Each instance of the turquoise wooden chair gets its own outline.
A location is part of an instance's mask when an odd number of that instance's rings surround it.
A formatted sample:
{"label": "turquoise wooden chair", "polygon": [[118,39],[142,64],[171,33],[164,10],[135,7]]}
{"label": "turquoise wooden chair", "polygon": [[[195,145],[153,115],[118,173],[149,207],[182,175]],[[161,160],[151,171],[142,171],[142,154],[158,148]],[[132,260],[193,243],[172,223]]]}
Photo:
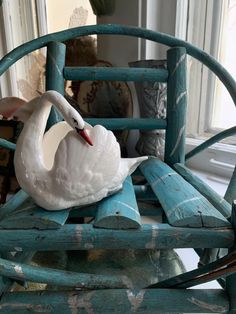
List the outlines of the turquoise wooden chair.
{"label": "turquoise wooden chair", "polygon": [[[0,62],[0,74],[4,73],[13,63],[38,48],[47,46],[46,89],[52,89],[64,94],[64,80],[104,80],[137,81],[149,80],[167,83],[167,118],[163,120],[157,119],[88,119],[91,124],[102,124],[111,130],[128,129],[166,129],[165,162],[153,158],[140,165],[140,171],[147,181],[146,185],[134,185],[130,177],[126,180],[122,191],[96,204],[85,208],[68,210],[57,212],[48,212],[37,207],[24,191],[20,191],[0,208],[0,288],[1,294],[0,313],[112,313],[130,312],[145,313],[227,313],[236,313],[236,254],[235,250],[236,206],[234,202],[236,187],[236,174],[232,177],[224,199],[199,179],[184,165],[185,161],[216,142],[235,133],[235,127],[220,133],[185,155],[185,122],[187,98],[186,93],[186,54],[190,55],[200,61],[216,74],[226,87],[236,104],[236,85],[234,80],[218,62],[206,53],[186,42],[167,35],[140,28],[115,25],[97,25],[76,28],[44,36],[22,45],[5,56]],[[65,67],[65,46],[62,42],[71,38],[92,34],[121,35],[138,37],[169,46],[167,53],[167,69],[127,68],[107,68]],[[136,272],[141,281],[137,289],[133,284],[128,275],[119,275],[116,268],[110,265],[111,273],[94,273],[91,266],[81,262],[85,250],[106,253],[109,259],[109,252],[120,251],[123,259],[129,251],[145,253],[151,259],[150,252],[160,253],[156,259],[166,265],[166,275],[148,283],[143,280],[142,271]],[[48,251],[56,251],[78,251],[78,272],[75,272],[36,266],[29,263],[35,252]],[[175,272],[170,271],[168,262],[173,256],[175,248],[193,248],[199,256],[201,267],[186,273],[179,263],[179,270]],[[29,282],[50,284],[51,290],[39,291],[15,291],[13,286],[17,283],[23,285]],[[186,289],[207,282],[214,279],[218,280],[223,289]],[[163,222],[147,224],[140,222],[143,215],[163,217]],[[69,218],[94,217],[93,223],[68,223]],[[48,122],[49,126],[61,119],[53,109]],[[0,139],[0,146],[14,151],[15,144]],[[156,206],[140,206],[140,200],[155,201]],[[134,267],[137,259],[133,259]]]}

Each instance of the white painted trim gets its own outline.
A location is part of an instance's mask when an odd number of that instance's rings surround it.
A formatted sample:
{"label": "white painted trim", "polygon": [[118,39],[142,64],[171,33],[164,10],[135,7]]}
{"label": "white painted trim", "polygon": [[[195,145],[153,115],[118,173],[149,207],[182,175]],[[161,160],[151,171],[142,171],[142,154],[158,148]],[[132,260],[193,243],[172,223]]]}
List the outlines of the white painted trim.
{"label": "white painted trim", "polygon": [[[0,26],[1,24],[0,33],[0,41],[1,47],[0,52],[2,56],[6,54],[21,44],[38,37],[38,23],[36,15],[35,7],[35,0],[31,0],[27,1],[23,0],[4,0],[0,9],[0,19],[1,17]],[[27,71],[31,66],[32,61],[30,56],[27,56],[22,59],[18,61],[15,65],[11,66],[7,72],[1,77],[1,97],[10,96],[21,96],[18,89],[17,82],[21,78],[25,79]]]}
{"label": "white painted trim", "polygon": [[35,0],[36,10],[37,14],[38,28],[38,35],[41,36],[48,34],[48,30],[47,15],[47,10],[46,1],[44,0]]}
{"label": "white painted trim", "polygon": [[[0,8],[0,20],[1,30],[0,34],[1,44],[1,57],[2,57],[14,48],[13,38],[12,33],[13,33],[12,26],[11,22],[10,5],[9,1],[3,1],[2,5]],[[12,66],[5,74],[1,76],[1,96],[4,97],[12,95],[17,96],[18,96],[18,91],[16,81],[16,67]]]}
{"label": "white painted trim", "polygon": [[[147,19],[146,28],[152,30],[169,34],[175,36],[176,20],[176,1],[170,0],[147,0]],[[160,60],[162,59],[166,59],[166,52],[169,48],[151,41],[146,41],[146,59],[156,59]]]}
{"label": "white painted trim", "polygon": [[[216,143],[187,161],[187,165],[192,168],[197,169],[203,172],[209,173],[220,176],[227,179],[231,177],[234,167],[236,164],[236,147],[232,145],[224,144],[220,143]],[[186,143],[186,153],[193,149],[204,141],[199,139],[187,138]]]}
{"label": "white painted trim", "polygon": [[188,17],[188,14],[189,0],[177,0],[176,8],[176,12],[175,31],[175,35],[176,37],[181,39],[186,40],[187,36]]}

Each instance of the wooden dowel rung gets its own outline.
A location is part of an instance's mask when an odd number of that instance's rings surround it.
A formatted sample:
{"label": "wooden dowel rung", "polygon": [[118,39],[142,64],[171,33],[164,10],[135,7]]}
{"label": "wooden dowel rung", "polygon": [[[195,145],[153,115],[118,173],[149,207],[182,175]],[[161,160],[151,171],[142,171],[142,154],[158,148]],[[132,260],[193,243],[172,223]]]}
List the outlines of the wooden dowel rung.
{"label": "wooden dowel rung", "polygon": [[165,129],[167,124],[166,120],[162,119],[134,118],[111,118],[107,119],[99,118],[88,118],[84,120],[93,126],[99,124],[104,126],[105,127],[110,130],[128,130],[135,129],[146,130],[161,129]]}
{"label": "wooden dowel rung", "polygon": [[118,67],[120,68],[108,67],[64,67],[64,76],[66,80],[86,80],[93,81],[97,80],[120,81],[150,81],[167,82],[168,75],[168,71],[164,69],[159,69],[137,68],[126,68]]}

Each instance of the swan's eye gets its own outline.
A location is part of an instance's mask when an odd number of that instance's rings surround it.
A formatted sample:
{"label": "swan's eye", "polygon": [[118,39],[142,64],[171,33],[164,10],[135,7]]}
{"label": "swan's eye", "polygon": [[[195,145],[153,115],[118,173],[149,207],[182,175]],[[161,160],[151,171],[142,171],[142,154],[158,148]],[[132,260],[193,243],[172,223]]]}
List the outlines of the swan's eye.
{"label": "swan's eye", "polygon": [[78,121],[76,119],[72,118],[73,122],[77,125],[78,125]]}

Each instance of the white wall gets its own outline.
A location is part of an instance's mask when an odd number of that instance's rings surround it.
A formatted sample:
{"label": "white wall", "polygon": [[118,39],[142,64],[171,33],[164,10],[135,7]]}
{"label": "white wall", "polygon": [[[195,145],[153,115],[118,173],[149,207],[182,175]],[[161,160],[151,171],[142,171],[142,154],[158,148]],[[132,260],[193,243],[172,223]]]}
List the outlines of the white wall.
{"label": "white wall", "polygon": [[[105,35],[98,37],[98,53],[99,59],[110,61],[113,65],[118,66],[126,66],[129,61],[137,60],[138,56],[138,39],[122,36],[115,36]],[[111,16],[103,16],[97,18],[97,24],[123,24],[137,26],[139,25],[139,1],[135,0],[120,0],[116,2],[116,6],[115,13]]]}
{"label": "white wall", "polygon": [[[176,1],[170,0],[128,0],[118,0],[116,3],[116,8],[115,13],[111,16],[98,17],[97,22],[99,24],[103,24],[110,23],[138,26],[170,34],[175,36]],[[165,58],[166,47],[147,41],[146,50],[141,52],[141,42],[136,38],[113,36],[99,36],[98,41],[98,48],[99,58],[110,61],[117,66],[126,66],[128,61],[134,61],[140,59],[140,54],[142,58],[150,58],[161,59]]]}

